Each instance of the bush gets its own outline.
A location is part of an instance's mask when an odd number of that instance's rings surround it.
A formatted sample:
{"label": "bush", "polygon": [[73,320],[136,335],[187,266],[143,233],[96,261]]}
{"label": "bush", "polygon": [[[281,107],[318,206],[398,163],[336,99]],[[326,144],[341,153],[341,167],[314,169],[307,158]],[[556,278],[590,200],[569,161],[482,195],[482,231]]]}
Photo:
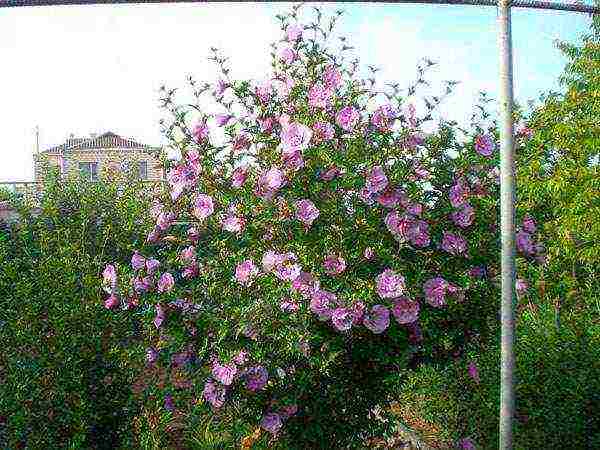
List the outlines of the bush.
{"label": "bush", "polygon": [[0,362],[0,448],[112,448],[132,446],[131,420],[137,408],[131,400],[132,367],[135,363],[135,349],[130,344],[135,338],[139,320],[130,314],[117,317],[105,310],[96,284],[105,258],[123,261],[144,233],[148,222],[143,213],[148,202],[139,196],[139,186],[131,185],[119,189],[116,184],[58,183],[50,181],[43,196],[40,215],[33,215],[21,204],[21,222],[3,228],[0,232],[1,351]]}
{"label": "bush", "polygon": [[[296,8],[279,19],[287,37],[273,46],[273,73],[265,83],[230,80],[227,62],[215,48],[213,58],[223,76],[214,86],[189,80],[195,100],[176,103],[173,91],[163,89],[163,104],[172,117],[164,123],[165,134],[182,158],[165,162],[170,187],[152,209],[155,226],[128,265],[108,257],[103,279],[107,306],[119,317],[132,310],[143,316],[148,366],[136,384],[146,407],[141,425],[144,442],[161,447],[228,445],[274,442],[284,448],[323,448],[336,441],[339,448],[361,448],[367,438],[389,432],[390,421],[369,419],[374,410],[387,403],[407,373],[423,361],[450,361],[469,341],[492,339],[498,306],[498,184],[496,138],[483,104],[470,129],[462,132],[454,123],[440,121],[435,132],[423,133],[422,126],[433,119],[437,105],[453,90],[450,82],[440,96],[423,97],[419,110],[394,87],[378,93],[375,81],[360,78],[356,63],[347,60],[347,42],[338,51],[326,46],[338,16],[327,22],[317,8],[312,31],[298,23]],[[539,255],[532,217],[524,217],[519,247],[523,269]],[[414,94],[424,83],[425,64],[418,68],[418,82],[408,90]],[[207,114],[203,106],[211,101],[220,114]]]}
{"label": "bush", "polygon": [[[517,324],[515,389],[517,410],[514,431],[514,449],[598,448],[600,444],[600,411],[598,397],[600,386],[599,348],[600,328],[593,318],[575,314],[565,317],[560,327],[556,328],[554,307],[550,304],[535,305],[531,302],[522,312]],[[449,365],[427,365],[410,374],[398,399],[399,403],[438,432],[433,436],[425,434],[430,439],[445,442],[454,442],[467,435],[476,443],[476,448],[488,449],[497,448],[498,439],[499,383],[500,352],[498,345],[482,348],[474,346],[467,350],[467,357]],[[468,365],[472,361],[478,368],[479,383],[469,375]]]}
{"label": "bush", "polygon": [[[516,449],[599,448],[600,444],[598,398],[600,374],[598,307],[599,212],[600,200],[598,181],[598,127],[594,125],[599,112],[597,94],[600,85],[599,50],[600,23],[596,17],[591,32],[580,47],[566,43],[559,44],[569,62],[562,78],[565,94],[553,93],[541,97],[543,102],[525,117],[527,125],[520,130],[521,145],[517,147],[518,201],[521,210],[529,211],[541,220],[540,229],[548,248],[542,265],[536,267],[520,265],[520,274],[531,286],[520,298],[515,347],[517,411],[514,433]],[[500,333],[494,342],[469,347],[467,358],[448,365],[437,364],[420,367],[402,388],[401,403],[438,432],[429,438],[455,443],[460,436],[471,436],[479,448],[496,448],[498,440]],[[468,374],[469,359],[479,367],[479,385]]]}

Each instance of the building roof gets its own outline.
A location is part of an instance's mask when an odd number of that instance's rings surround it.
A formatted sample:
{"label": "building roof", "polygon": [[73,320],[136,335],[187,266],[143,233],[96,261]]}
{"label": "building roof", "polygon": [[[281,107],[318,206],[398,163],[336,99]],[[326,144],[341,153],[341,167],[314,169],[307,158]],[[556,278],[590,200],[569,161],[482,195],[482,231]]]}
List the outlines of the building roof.
{"label": "building roof", "polygon": [[112,132],[107,132],[97,136],[93,136],[88,138],[72,137],[68,139],[65,143],[44,150],[44,153],[62,153],[66,151],[81,150],[91,150],[117,148],[124,148],[150,150],[157,150],[159,147],[152,146],[140,143],[131,138],[122,137]]}

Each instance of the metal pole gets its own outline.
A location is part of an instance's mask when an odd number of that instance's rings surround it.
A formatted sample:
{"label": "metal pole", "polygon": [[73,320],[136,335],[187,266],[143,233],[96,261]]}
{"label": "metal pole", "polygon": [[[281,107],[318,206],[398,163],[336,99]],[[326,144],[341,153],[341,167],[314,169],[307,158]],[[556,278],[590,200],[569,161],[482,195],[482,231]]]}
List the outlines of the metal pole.
{"label": "metal pole", "polygon": [[501,245],[501,386],[499,436],[499,450],[512,450],[512,427],[515,407],[513,373],[514,365],[514,313],[515,281],[515,178],[512,105],[513,107],[513,97],[512,52],[510,0],[499,0],[498,5],[499,55],[500,80],[499,91],[500,113],[500,166],[501,182],[500,187]]}

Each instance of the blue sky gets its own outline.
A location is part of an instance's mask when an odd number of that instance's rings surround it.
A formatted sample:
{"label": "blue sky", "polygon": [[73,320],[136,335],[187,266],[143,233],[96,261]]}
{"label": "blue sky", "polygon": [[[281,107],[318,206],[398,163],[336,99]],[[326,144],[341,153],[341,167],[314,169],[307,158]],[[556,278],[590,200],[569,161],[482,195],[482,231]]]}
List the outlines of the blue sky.
{"label": "blue sky", "polygon": [[[287,9],[287,4],[258,4],[134,5],[49,7],[0,9],[0,81],[0,119],[3,141],[0,151],[0,180],[31,180],[35,137],[32,130],[40,125],[42,149],[60,143],[71,133],[82,135],[110,130],[153,144],[162,142],[157,123],[161,116],[157,105],[158,87],[163,83],[174,87],[184,85],[186,76],[191,73],[201,80],[213,81],[216,73],[206,60],[210,45],[220,47],[232,58],[233,74],[238,77],[263,78],[268,70],[268,44],[279,37],[275,13]],[[443,113],[450,118],[467,118],[478,90],[497,91],[496,9],[451,6],[358,4],[324,5],[325,12],[342,7],[346,12],[338,28],[351,40],[362,63],[380,66],[382,79],[405,83],[414,78],[416,62],[424,55],[440,62],[431,76],[435,86],[444,79],[463,80],[462,85],[444,107]],[[537,98],[540,92],[558,88],[557,80],[566,62],[553,44],[554,38],[575,42],[589,28],[590,20],[586,15],[547,11],[515,10],[513,14],[513,32],[515,52],[515,92],[519,100]]]}

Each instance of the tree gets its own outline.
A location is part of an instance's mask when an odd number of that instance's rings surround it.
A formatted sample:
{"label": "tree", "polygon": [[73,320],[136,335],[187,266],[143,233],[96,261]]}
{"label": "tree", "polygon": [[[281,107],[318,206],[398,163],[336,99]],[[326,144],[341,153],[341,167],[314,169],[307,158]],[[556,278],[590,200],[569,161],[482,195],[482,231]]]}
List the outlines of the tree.
{"label": "tree", "polygon": [[564,93],[551,93],[542,97],[543,104],[533,111],[527,125],[534,134],[525,146],[519,149],[518,179],[519,183],[519,201],[523,209],[534,211],[544,224],[542,229],[548,238],[548,266],[544,271],[557,281],[551,284],[555,288],[554,295],[585,293],[597,298],[600,262],[600,86],[600,19],[595,17],[589,34],[585,36],[581,45],[562,42],[557,44],[569,61],[560,80]]}

